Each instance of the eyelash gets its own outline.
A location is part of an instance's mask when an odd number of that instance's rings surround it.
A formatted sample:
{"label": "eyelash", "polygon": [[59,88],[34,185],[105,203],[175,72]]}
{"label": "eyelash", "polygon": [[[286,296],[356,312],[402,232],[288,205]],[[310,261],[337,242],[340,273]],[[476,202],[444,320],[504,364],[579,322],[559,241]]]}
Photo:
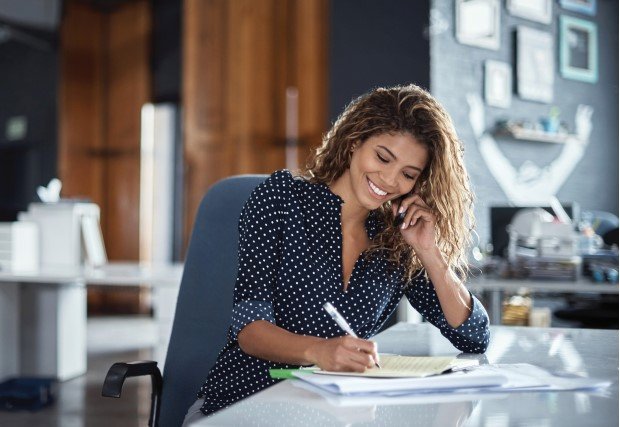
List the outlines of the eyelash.
{"label": "eyelash", "polygon": [[[388,163],[390,161],[384,158],[378,153],[377,152],[377,156],[380,161],[384,163]],[[403,173],[406,179],[410,180],[414,180],[415,179],[414,177],[409,175],[405,173]]]}

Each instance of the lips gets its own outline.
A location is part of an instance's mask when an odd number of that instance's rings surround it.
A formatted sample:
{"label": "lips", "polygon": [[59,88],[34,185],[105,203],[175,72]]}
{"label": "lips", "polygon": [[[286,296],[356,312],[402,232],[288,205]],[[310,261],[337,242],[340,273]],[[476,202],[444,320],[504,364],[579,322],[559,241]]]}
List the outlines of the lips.
{"label": "lips", "polygon": [[389,193],[383,190],[375,184],[369,179],[367,178],[368,185],[370,194],[375,198],[383,200],[384,199],[385,199],[388,194]]}

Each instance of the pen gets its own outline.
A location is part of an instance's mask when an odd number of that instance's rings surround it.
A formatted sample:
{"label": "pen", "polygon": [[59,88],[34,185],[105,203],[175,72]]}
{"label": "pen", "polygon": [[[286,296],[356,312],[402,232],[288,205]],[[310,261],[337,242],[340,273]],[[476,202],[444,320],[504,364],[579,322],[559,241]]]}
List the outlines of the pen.
{"label": "pen", "polygon": [[[344,318],[336,309],[330,302],[327,302],[322,306],[343,331],[353,337],[358,338],[357,334],[352,330],[350,326]],[[381,369],[380,365],[375,361],[375,364],[377,368]]]}

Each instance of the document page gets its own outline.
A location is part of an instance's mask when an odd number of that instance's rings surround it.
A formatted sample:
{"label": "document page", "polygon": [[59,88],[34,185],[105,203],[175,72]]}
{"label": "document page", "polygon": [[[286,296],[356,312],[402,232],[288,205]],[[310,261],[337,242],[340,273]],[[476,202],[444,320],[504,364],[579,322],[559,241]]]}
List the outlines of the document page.
{"label": "document page", "polygon": [[[344,372],[335,372],[319,370],[314,373],[321,374],[369,377],[389,377],[393,378],[404,377],[424,377],[439,374],[454,367],[462,368],[464,364],[461,359],[457,359],[454,357],[425,357],[421,356],[417,357],[410,356],[390,355],[380,355],[380,362],[381,368],[374,367],[367,369],[364,373]],[[477,364],[477,360],[468,360],[468,365]]]}

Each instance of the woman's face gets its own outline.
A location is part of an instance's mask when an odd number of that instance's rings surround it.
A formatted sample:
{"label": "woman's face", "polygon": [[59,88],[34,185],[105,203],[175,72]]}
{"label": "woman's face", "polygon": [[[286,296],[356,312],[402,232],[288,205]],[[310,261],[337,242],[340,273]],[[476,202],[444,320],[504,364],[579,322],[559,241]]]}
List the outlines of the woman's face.
{"label": "woman's face", "polygon": [[363,143],[358,145],[352,155],[350,167],[348,172],[354,196],[361,205],[370,210],[376,209],[387,201],[394,199],[411,191],[427,164],[428,158],[428,150],[409,133],[398,133],[396,134],[382,134],[371,137]]}

